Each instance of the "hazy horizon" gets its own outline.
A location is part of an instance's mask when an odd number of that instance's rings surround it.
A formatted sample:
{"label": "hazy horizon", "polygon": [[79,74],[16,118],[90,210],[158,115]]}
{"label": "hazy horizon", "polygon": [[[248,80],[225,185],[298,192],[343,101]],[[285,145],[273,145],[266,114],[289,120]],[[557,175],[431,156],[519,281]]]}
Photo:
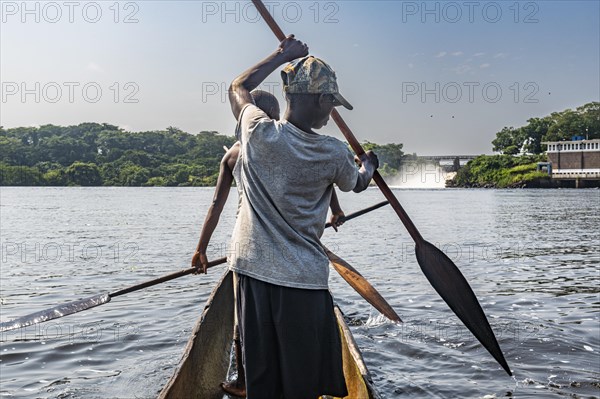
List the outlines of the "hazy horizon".
{"label": "hazy horizon", "polygon": [[[337,1],[309,2],[264,2],[284,31],[309,44],[310,52],[327,60],[336,70],[341,91],[354,107],[354,111],[339,110],[359,140],[381,143],[403,143],[405,152],[423,154],[492,154],[491,141],[504,126],[523,126],[530,117],[540,117],[600,99],[600,1],[440,2]],[[109,123],[130,131],[162,130],[172,125],[190,133],[213,131],[232,136],[235,124],[225,96],[229,81],[277,48],[276,39],[248,1],[230,2],[191,1],[85,2],[2,2],[0,69],[2,92],[0,124],[6,128],[47,124],[72,125],[84,122]],[[278,70],[266,79],[263,88],[276,94],[284,107]],[[343,139],[332,121],[321,132]]]}

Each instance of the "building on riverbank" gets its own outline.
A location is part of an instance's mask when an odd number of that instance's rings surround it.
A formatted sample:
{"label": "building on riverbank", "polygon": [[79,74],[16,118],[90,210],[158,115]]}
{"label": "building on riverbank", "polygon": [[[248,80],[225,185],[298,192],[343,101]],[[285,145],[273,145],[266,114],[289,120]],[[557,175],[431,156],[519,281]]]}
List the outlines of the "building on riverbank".
{"label": "building on riverbank", "polygon": [[569,182],[574,182],[575,187],[597,186],[600,181],[600,139],[584,140],[581,136],[576,136],[570,141],[565,141],[543,142],[548,147],[546,152],[550,166],[548,170],[553,180]]}

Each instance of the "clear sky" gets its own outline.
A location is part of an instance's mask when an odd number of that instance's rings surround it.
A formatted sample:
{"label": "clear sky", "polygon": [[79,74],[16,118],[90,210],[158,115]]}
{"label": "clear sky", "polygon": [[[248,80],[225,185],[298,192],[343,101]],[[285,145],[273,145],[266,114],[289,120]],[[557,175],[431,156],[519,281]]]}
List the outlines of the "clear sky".
{"label": "clear sky", "polygon": [[[600,100],[600,1],[578,1],[265,1],[283,30],[308,43],[311,53],[328,61],[337,72],[341,92],[354,106],[354,111],[341,110],[342,115],[360,141],[404,143],[405,151],[428,155],[492,153],[491,142],[501,127],[525,125],[526,119]],[[43,2],[1,1],[0,78],[2,85],[0,124],[9,127],[50,124],[67,125],[85,122],[106,122],[134,131],[159,130],[173,125],[191,133],[209,129],[232,135],[235,124],[226,99],[226,87],[235,76],[274,50],[278,43],[249,1],[151,1]],[[268,78],[263,88],[273,91],[283,101],[278,71]],[[322,132],[343,138],[332,122]]]}

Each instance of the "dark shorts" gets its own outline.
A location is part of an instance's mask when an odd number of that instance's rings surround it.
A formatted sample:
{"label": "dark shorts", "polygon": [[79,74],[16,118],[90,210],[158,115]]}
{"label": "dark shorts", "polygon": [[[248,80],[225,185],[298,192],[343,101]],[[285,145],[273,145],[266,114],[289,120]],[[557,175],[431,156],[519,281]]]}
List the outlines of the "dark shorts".
{"label": "dark shorts", "polygon": [[338,326],[334,314],[332,298],[328,290],[310,290],[285,287],[267,283],[239,274],[237,303],[238,307],[238,319],[243,351],[243,359],[246,372],[247,399],[315,399],[321,395],[344,397],[347,393],[343,372],[341,345]]}

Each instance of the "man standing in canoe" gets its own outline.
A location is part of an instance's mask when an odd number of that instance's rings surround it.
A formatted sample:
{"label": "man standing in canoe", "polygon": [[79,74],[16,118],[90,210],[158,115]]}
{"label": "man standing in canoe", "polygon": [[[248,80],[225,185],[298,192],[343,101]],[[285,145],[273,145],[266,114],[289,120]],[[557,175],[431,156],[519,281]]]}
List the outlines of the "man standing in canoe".
{"label": "man standing in canoe", "polygon": [[[285,39],[276,51],[235,79],[231,85],[229,96],[233,113],[238,121],[236,134],[241,144],[241,177],[243,198],[232,238],[232,246],[229,254],[230,268],[238,274],[238,313],[246,377],[247,399],[279,398],[292,399],[316,398],[320,395],[347,396],[347,391],[343,375],[340,338],[328,289],[328,259],[320,244],[334,183],[342,190],[359,192],[366,189],[378,165],[377,157],[370,151],[362,157],[360,171],[355,165],[353,156],[341,141],[312,131],[326,125],[333,107],[340,105],[352,110],[351,105],[339,94],[335,73],[324,61],[308,56],[308,47],[291,36]],[[250,92],[279,67],[297,58],[282,71],[288,109],[281,121],[273,121],[253,103]]]}
{"label": "man standing in canoe", "polygon": [[[212,203],[207,211],[196,250],[192,258],[192,266],[197,268],[198,272],[207,273],[208,259],[206,253],[210,240],[216,228],[225,204],[229,195],[231,184],[235,180],[238,193],[238,213],[243,195],[241,191],[242,185],[240,173],[240,143],[238,140],[226,153],[221,161],[219,174]],[[225,392],[234,396],[246,397],[245,382],[245,372],[242,362],[241,345],[239,335],[239,330],[236,323],[234,330],[234,348],[237,365],[237,377],[234,381],[223,383],[222,388]],[[276,97],[270,93],[256,89],[251,92],[254,104],[264,112],[272,120],[280,120],[280,108]],[[334,189],[332,193],[330,204],[331,212],[330,223],[335,230],[343,224],[344,213],[341,208]],[[238,283],[234,272],[234,284]]]}

